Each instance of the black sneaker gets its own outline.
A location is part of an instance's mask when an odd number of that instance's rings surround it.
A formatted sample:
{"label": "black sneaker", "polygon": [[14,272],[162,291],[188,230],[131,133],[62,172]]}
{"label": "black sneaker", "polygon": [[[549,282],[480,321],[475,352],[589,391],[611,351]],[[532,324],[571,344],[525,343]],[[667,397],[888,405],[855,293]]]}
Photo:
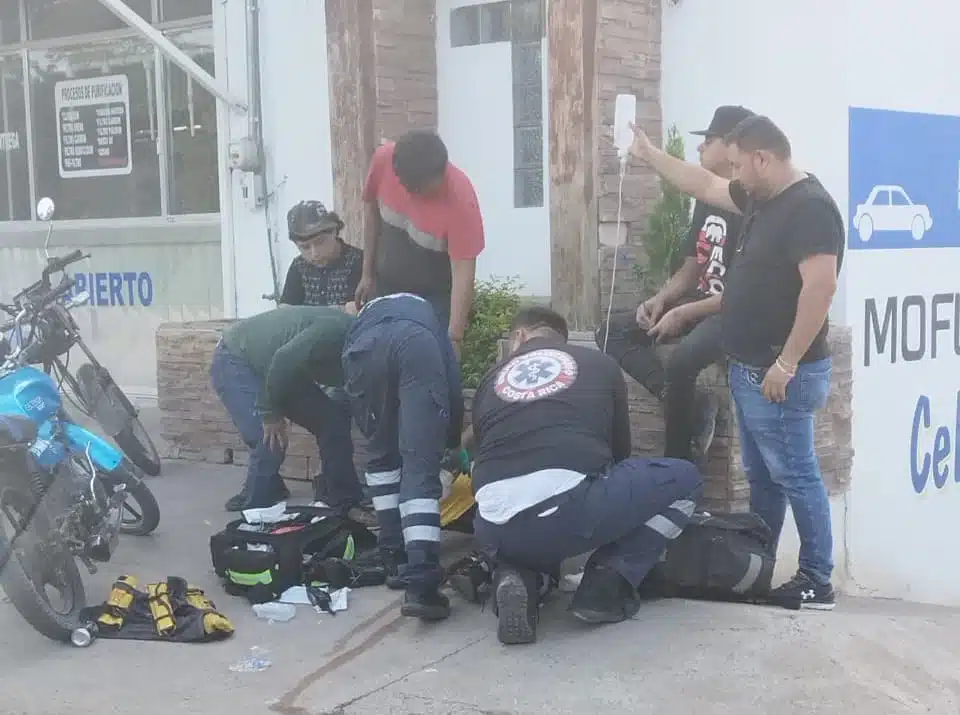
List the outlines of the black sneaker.
{"label": "black sneaker", "polygon": [[357,556],[353,563],[356,568],[364,571],[367,575],[367,579],[373,579],[373,573],[382,573],[383,580],[379,583],[385,583],[390,590],[402,590],[406,588],[406,582],[400,574],[400,567],[406,563],[406,556],[404,552],[391,549],[378,548],[364,553]]}
{"label": "black sneaker", "polygon": [[508,645],[533,643],[536,639],[536,631],[540,601],[537,575],[530,571],[500,564],[497,570],[494,581],[494,611],[498,618],[498,639],[503,644]]}
{"label": "black sneaker", "polygon": [[449,599],[443,594],[436,590],[423,592],[407,589],[401,608],[401,615],[408,617],[415,617],[425,621],[439,621],[447,618],[451,611]]}
{"label": "black sneaker", "polygon": [[831,584],[819,585],[802,572],[798,572],[793,578],[771,591],[769,599],[772,603],[791,610],[798,610],[802,609],[827,611],[835,609],[835,594]]}
{"label": "black sneaker", "polygon": [[[246,509],[251,508],[248,502],[246,489],[244,488],[241,492],[228,499],[225,504],[225,510],[229,512],[240,512]],[[290,490],[284,485],[277,493],[271,505],[290,498]]]}
{"label": "black sneaker", "polygon": [[472,552],[471,554],[449,566],[447,579],[450,586],[466,600],[471,603],[482,603],[491,589],[493,581],[493,568],[489,561],[479,552]]}
{"label": "black sneaker", "polygon": [[639,609],[640,603],[636,590],[617,572],[604,566],[587,569],[570,605],[570,609],[575,617],[584,622],[592,624],[617,623],[633,617]]}
{"label": "black sneaker", "polygon": [[704,466],[715,435],[717,417],[719,410],[719,402],[714,391],[697,387],[694,407],[694,416],[692,450],[694,461]]}

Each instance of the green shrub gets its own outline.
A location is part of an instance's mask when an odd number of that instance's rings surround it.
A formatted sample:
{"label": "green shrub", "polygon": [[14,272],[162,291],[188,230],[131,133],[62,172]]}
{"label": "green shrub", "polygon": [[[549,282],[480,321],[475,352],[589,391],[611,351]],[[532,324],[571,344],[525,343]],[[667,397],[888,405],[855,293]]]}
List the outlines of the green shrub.
{"label": "green shrub", "polygon": [[[646,289],[651,292],[658,290],[675,271],[681,261],[681,249],[689,226],[691,198],[662,180],[662,195],[650,215],[649,227],[644,237],[644,245],[647,261],[645,270],[636,265],[635,270],[645,285]],[[669,129],[664,150],[673,157],[685,159],[684,141],[679,131],[675,125]]]}
{"label": "green shrub", "polygon": [[521,303],[519,291],[523,286],[514,278],[493,278],[476,282],[469,324],[464,336],[461,359],[463,387],[467,389],[474,389],[487,371],[497,361],[499,341],[507,330]]}

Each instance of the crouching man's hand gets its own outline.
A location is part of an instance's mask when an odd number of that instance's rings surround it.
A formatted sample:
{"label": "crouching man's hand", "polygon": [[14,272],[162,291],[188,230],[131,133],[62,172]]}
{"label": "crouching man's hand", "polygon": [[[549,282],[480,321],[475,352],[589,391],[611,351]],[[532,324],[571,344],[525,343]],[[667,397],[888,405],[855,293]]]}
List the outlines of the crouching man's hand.
{"label": "crouching man's hand", "polygon": [[286,450],[289,441],[287,420],[281,418],[264,418],[263,426],[264,436],[264,444],[272,451],[282,452]]}

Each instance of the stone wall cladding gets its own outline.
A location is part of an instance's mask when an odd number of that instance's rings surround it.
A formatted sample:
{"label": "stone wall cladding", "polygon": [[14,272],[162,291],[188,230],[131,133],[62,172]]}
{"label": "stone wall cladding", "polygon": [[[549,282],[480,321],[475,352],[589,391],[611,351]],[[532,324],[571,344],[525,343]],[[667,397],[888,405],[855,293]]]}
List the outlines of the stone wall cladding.
{"label": "stone wall cladding", "polygon": [[393,140],[411,129],[436,129],[438,124],[437,59],[435,0],[374,0],[375,71],[377,100],[376,133],[377,140]]}
{"label": "stone wall cladding", "polygon": [[[213,350],[226,321],[161,325],[157,335],[158,375],[158,401],[162,416],[162,438],[166,446],[165,458],[223,463],[246,464],[248,451],[210,385],[209,368]],[[852,337],[850,328],[831,326],[830,340],[834,363],[831,392],[826,407],[816,417],[816,447],[825,481],[831,496],[845,492],[849,487],[853,455],[851,402],[853,385]],[[720,407],[715,439],[708,458],[703,507],[716,510],[743,511],[749,507],[749,486],[740,465],[739,443],[726,374],[721,366],[711,366],[700,375],[701,384],[716,391]],[[657,456],[662,454],[664,428],[660,403],[628,376],[629,404],[635,456]],[[313,436],[295,427],[283,471],[285,477],[310,480],[321,468]],[[361,469],[365,460],[364,439],[354,430],[356,461]],[[596,347],[587,334],[576,334],[572,339],[580,344]],[[474,393],[466,391],[464,397],[469,411]]]}
{"label": "stone wall cladding", "polygon": [[[661,63],[661,0],[599,0],[600,8],[598,35],[598,106],[600,126],[604,128],[599,144],[598,193],[600,223],[616,223],[620,165],[609,137],[613,123],[615,96],[620,93],[633,93],[637,98],[637,118],[655,143],[659,143],[663,134],[660,98]],[[601,304],[605,312],[609,301],[611,279],[616,269],[614,309],[635,309],[642,286],[633,266],[644,266],[643,237],[651,210],[660,196],[660,183],[655,173],[641,163],[631,162],[623,182],[622,220],[626,227],[626,244],[621,247],[614,267],[614,248],[600,246]]]}

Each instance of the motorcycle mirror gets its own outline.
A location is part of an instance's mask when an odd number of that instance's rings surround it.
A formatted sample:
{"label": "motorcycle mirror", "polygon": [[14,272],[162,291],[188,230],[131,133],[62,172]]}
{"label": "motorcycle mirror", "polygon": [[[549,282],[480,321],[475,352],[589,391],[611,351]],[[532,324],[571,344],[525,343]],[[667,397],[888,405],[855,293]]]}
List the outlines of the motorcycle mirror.
{"label": "motorcycle mirror", "polygon": [[48,197],[42,197],[37,205],[37,216],[39,220],[48,222],[48,228],[43,248],[46,260],[50,260],[49,247],[53,226],[52,221],[55,209],[54,201]]}
{"label": "motorcycle mirror", "polygon": [[53,217],[55,210],[55,205],[53,200],[48,197],[42,197],[37,204],[37,216],[40,221],[50,221]]}

